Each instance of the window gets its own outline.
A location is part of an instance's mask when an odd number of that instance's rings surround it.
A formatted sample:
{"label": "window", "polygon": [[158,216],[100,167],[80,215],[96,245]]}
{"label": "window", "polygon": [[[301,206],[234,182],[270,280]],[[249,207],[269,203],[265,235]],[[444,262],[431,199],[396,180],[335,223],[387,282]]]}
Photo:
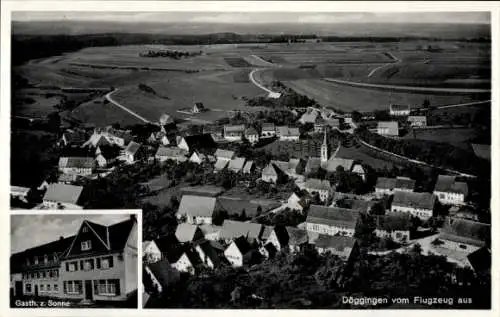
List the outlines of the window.
{"label": "window", "polygon": [[41,284],[39,285],[40,291],[44,291],[44,284]]}
{"label": "window", "polygon": [[77,265],[79,263],[75,262],[67,262],[66,265],[66,271],[73,272],[78,270]]}
{"label": "window", "polygon": [[399,232],[396,233],[396,238],[401,238],[402,236],[403,235]]}
{"label": "window", "polygon": [[44,263],[47,264],[48,262],[48,255],[44,255]]}
{"label": "window", "polygon": [[48,274],[44,271],[41,273],[43,278],[46,278],[48,276],[45,274]]}
{"label": "window", "polygon": [[27,257],[26,262],[27,266],[31,265],[30,264],[30,259],[28,258]]}
{"label": "window", "polygon": [[119,291],[120,285],[119,280],[115,279],[116,280],[100,280],[93,282],[98,284],[97,285],[97,293],[100,295],[114,296],[119,295]]}
{"label": "window", "polygon": [[466,248],[467,250],[467,246],[462,244],[459,245],[460,248],[465,250]]}
{"label": "window", "polygon": [[53,288],[54,292],[58,292],[58,284],[53,284]]}
{"label": "window", "polygon": [[87,233],[88,231],[88,227],[83,227],[82,231],[83,233]]}
{"label": "window", "polygon": [[40,274],[41,273],[37,272],[36,271],[35,276],[38,280],[40,278]]}
{"label": "window", "polygon": [[82,292],[82,281],[64,281],[64,292],[67,294],[81,294]]}
{"label": "window", "polygon": [[51,284],[47,284],[47,291],[50,292],[51,290]]}
{"label": "window", "polygon": [[32,291],[32,285],[30,284],[26,284],[25,286],[25,290],[27,293],[31,293]]}
{"label": "window", "polygon": [[108,269],[113,267],[113,256],[109,256],[103,258],[97,259],[97,268],[100,269]]}
{"label": "window", "polygon": [[94,259],[91,259],[83,261],[83,270],[85,271],[89,271],[94,269]]}
{"label": "window", "polygon": [[81,242],[81,250],[84,251],[91,250],[91,242],[92,241],[89,240]]}
{"label": "window", "polygon": [[36,255],[34,258],[34,263],[35,265],[38,264],[38,258]]}

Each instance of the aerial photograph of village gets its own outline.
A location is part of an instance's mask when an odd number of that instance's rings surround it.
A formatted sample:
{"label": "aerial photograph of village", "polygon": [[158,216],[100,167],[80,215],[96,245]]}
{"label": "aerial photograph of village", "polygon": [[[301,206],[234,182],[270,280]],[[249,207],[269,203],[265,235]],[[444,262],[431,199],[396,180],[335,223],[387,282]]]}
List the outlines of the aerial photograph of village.
{"label": "aerial photograph of village", "polygon": [[[140,209],[142,218],[142,268],[139,292],[144,308],[302,309],[491,309],[491,25],[489,12],[104,12],[12,12],[10,206],[12,215],[25,209],[34,212],[95,209]],[[20,296],[33,296],[33,271],[22,272],[11,292]],[[99,300],[100,286],[85,293],[80,283],[69,289],[80,290],[77,298]],[[62,282],[44,291],[48,297],[64,290]],[[55,237],[56,253],[69,250]],[[118,287],[108,286],[122,300]]]}

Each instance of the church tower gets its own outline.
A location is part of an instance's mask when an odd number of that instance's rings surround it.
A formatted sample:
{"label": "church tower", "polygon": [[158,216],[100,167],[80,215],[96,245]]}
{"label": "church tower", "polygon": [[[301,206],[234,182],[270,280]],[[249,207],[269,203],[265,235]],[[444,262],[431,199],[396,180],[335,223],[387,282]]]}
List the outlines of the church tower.
{"label": "church tower", "polygon": [[326,163],[328,160],[328,151],[327,134],[327,128],[325,125],[324,130],[324,138],[323,143],[321,147],[321,161],[322,163]]}

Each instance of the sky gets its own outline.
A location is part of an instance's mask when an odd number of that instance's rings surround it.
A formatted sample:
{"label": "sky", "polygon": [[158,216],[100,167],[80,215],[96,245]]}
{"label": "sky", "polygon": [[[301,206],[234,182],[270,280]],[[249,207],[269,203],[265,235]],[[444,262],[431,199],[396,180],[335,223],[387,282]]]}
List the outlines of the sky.
{"label": "sky", "polygon": [[79,12],[75,11],[71,12],[51,12],[17,11],[12,13],[12,20],[17,21],[56,21],[60,20],[122,22],[141,22],[192,23],[250,23],[254,24],[273,23],[373,23],[490,23],[490,12],[393,12],[389,13],[379,12],[351,12],[347,13],[337,12],[326,13],[322,12],[315,13],[297,12]]}
{"label": "sky", "polygon": [[106,214],[91,215],[87,214],[85,215],[11,215],[11,252],[13,253],[22,251],[29,248],[51,242],[60,238],[61,236],[66,237],[75,235],[80,227],[84,219],[103,225],[109,225],[129,219],[130,215]]}

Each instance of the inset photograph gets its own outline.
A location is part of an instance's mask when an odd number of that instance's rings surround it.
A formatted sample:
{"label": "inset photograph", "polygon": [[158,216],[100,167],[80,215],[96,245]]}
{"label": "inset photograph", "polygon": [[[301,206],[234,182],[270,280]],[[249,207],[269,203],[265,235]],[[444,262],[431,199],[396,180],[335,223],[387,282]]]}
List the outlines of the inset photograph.
{"label": "inset photograph", "polygon": [[81,214],[11,215],[10,297],[12,308],[137,308],[138,234],[137,214]]}

